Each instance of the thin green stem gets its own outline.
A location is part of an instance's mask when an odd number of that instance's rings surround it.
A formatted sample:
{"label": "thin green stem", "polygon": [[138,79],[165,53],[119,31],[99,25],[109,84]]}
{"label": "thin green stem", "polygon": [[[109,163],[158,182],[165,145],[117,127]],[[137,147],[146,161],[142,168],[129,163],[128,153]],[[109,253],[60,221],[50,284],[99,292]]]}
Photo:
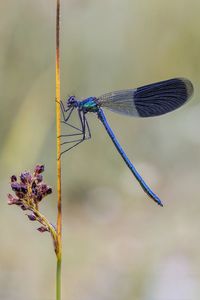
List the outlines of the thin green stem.
{"label": "thin green stem", "polygon": [[56,281],[56,300],[60,300],[61,298],[61,258],[58,257],[57,260],[57,266]]}

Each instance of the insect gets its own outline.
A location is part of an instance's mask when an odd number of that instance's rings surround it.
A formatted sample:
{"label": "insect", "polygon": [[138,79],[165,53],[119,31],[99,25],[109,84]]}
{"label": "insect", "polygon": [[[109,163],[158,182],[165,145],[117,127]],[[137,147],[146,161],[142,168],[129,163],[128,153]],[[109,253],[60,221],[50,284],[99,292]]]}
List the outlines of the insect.
{"label": "insect", "polygon": [[[86,116],[87,113],[91,112],[97,114],[98,119],[101,121],[117,150],[126,164],[141,186],[145,193],[159,205],[164,206],[159,198],[150,188],[145,182],[127,156],[117,139],[106,119],[104,112],[102,108],[104,107],[114,112],[130,116],[146,118],[149,117],[159,116],[175,110],[184,104],[193,94],[193,85],[188,79],[182,78],[175,78],[143,86],[138,88],[116,91],[104,94],[99,97],[89,97],[82,101],[80,101],[73,96],[70,96],[67,100],[66,107],[61,101],[61,109],[63,117],[63,122],[77,132],[60,136],[70,139],[63,142],[62,145],[74,143],[75,144],[71,145],[60,154],[62,154],[68,151],[84,141],[91,138],[91,131]],[[75,111],[77,111],[80,122],[80,128],[69,123],[71,115]]]}

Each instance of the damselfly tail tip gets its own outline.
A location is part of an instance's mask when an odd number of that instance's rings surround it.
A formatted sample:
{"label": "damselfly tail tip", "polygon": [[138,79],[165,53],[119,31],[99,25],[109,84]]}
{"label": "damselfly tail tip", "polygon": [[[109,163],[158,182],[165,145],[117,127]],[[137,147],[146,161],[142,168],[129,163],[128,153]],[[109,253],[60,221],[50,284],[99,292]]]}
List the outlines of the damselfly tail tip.
{"label": "damselfly tail tip", "polygon": [[162,202],[158,196],[151,191],[152,192],[147,194],[160,206],[163,207],[164,206]]}
{"label": "damselfly tail tip", "polygon": [[153,199],[159,206],[163,207],[164,206],[160,199],[156,196],[156,197],[153,198]]}
{"label": "damselfly tail tip", "polygon": [[147,186],[146,186],[144,190],[144,186],[142,186],[142,187],[147,195],[157,204],[162,207],[164,206],[162,202],[158,196]]}
{"label": "damselfly tail tip", "polygon": [[177,78],[182,81],[185,87],[186,91],[186,98],[187,100],[193,95],[194,89],[193,85],[191,81],[185,78]]}

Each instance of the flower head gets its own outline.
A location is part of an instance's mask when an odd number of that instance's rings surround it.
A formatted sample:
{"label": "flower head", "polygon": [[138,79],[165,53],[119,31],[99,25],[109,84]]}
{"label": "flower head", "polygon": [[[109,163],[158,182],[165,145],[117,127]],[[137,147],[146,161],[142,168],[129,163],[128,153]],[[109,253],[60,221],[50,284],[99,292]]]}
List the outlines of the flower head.
{"label": "flower head", "polygon": [[8,205],[15,205],[19,206],[22,210],[31,211],[27,215],[30,221],[36,221],[41,222],[42,226],[38,228],[38,231],[43,232],[47,231],[51,231],[52,225],[45,219],[43,215],[40,214],[39,209],[39,203],[48,195],[52,193],[52,188],[46,184],[43,180],[43,176],[41,174],[44,170],[44,165],[37,165],[34,170],[33,175],[29,172],[25,171],[20,175],[18,180],[16,175],[12,175],[10,182],[11,188],[15,195],[8,194]]}

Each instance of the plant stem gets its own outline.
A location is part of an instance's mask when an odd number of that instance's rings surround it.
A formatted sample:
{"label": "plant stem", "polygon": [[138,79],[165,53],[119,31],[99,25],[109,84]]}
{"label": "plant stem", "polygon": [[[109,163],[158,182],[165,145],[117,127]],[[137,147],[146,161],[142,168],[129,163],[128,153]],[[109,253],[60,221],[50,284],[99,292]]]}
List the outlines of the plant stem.
{"label": "plant stem", "polygon": [[32,207],[32,211],[35,215],[35,216],[39,217],[39,222],[41,222],[41,224],[47,227],[51,235],[55,246],[56,246],[57,242],[57,233],[55,229],[49,222],[47,218],[42,214],[41,214],[39,210],[34,208],[35,207]]}
{"label": "plant stem", "polygon": [[60,101],[60,0],[56,0],[56,56],[56,120],[57,142],[57,186],[58,200],[57,209],[58,207],[57,216],[57,242],[56,246],[57,264],[56,287],[56,300],[61,300],[61,273],[62,251],[62,217],[61,194],[61,160],[60,156],[61,152],[61,144],[60,140],[61,132],[61,124]]}
{"label": "plant stem", "polygon": [[57,266],[56,281],[56,300],[60,300],[61,298],[61,259],[57,258]]}

